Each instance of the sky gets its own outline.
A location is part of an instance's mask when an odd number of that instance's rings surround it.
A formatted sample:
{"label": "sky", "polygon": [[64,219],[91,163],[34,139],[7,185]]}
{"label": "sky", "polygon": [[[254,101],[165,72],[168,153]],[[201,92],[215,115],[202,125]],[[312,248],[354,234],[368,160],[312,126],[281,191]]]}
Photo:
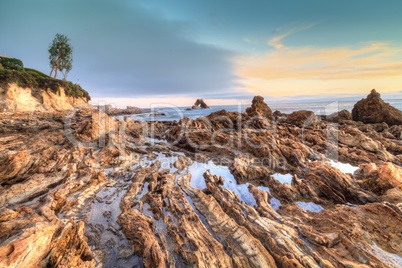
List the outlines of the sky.
{"label": "sky", "polygon": [[385,98],[402,98],[402,0],[377,1],[367,0],[290,0],[286,1],[256,0],[241,1],[237,0],[114,0],[0,0],[0,54],[21,59],[26,67],[35,68],[45,73],[49,73],[48,47],[57,32],[67,35],[73,47],[73,67],[68,79],[89,91],[93,103],[101,102],[122,106],[129,105],[143,107],[163,103],[189,107],[198,98],[202,98],[210,105],[250,102],[253,96],[262,95],[268,103],[283,101],[304,101],[362,99],[375,87]]}

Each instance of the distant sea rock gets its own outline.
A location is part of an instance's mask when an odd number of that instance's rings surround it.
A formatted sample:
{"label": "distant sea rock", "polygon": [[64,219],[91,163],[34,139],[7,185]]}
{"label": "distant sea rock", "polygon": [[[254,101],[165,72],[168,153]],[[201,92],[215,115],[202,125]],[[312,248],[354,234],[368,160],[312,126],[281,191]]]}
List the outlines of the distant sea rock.
{"label": "distant sea rock", "polygon": [[192,105],[192,109],[202,108],[205,109],[210,107],[202,100],[204,99],[197,99],[193,106]]}
{"label": "distant sea rock", "polygon": [[144,109],[132,106],[128,106],[124,109],[117,108],[113,107],[110,105],[105,105],[105,111],[108,115],[112,116],[130,114],[136,114],[143,113],[144,111]]}
{"label": "distant sea rock", "polygon": [[272,119],[273,115],[272,111],[268,105],[264,102],[264,98],[261,96],[255,96],[252,101],[252,106],[246,109],[246,113],[250,116],[261,116],[265,117],[269,119]]}
{"label": "distant sea rock", "polygon": [[389,125],[402,125],[402,112],[389,104],[384,102],[381,98],[380,94],[374,89],[370,93],[366,98],[361,100],[354,105],[352,112],[352,116],[353,120],[362,122],[367,123],[380,123],[385,122]]}

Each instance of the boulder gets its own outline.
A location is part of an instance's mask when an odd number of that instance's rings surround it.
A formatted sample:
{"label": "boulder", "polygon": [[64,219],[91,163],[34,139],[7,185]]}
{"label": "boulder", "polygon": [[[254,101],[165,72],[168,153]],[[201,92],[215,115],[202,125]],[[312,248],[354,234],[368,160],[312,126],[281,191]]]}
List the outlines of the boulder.
{"label": "boulder", "polygon": [[402,191],[402,168],[389,162],[382,165],[377,165],[374,163],[365,164],[361,165],[360,169],[356,173],[356,178],[361,187],[370,191],[378,195],[382,195],[389,190],[394,188],[398,188]]}
{"label": "boulder", "polygon": [[298,110],[300,111],[296,111],[290,114],[285,121],[285,123],[293,125],[300,127],[307,126],[314,122],[318,121],[317,117],[314,113],[314,112],[306,110]]}
{"label": "boulder", "polygon": [[379,123],[386,122],[389,126],[396,125],[402,125],[402,112],[389,104],[384,102],[381,98],[380,94],[374,89],[370,93],[366,98],[361,100],[354,105],[352,112],[352,116],[353,120],[362,122],[367,123]]}
{"label": "boulder", "polygon": [[273,114],[269,106],[264,102],[264,98],[261,96],[255,96],[252,101],[252,106],[247,108],[246,110],[246,114],[247,114],[250,116],[261,116],[265,117],[269,119],[272,119]]}
{"label": "boulder", "polygon": [[331,122],[337,122],[347,120],[352,120],[352,116],[350,112],[349,111],[344,109],[338,112],[336,112],[332,114],[328,115],[326,119]]}
{"label": "boulder", "polygon": [[345,110],[341,110],[338,114],[338,118],[340,119],[347,120],[352,120],[352,116],[350,112],[349,111],[344,109]]}

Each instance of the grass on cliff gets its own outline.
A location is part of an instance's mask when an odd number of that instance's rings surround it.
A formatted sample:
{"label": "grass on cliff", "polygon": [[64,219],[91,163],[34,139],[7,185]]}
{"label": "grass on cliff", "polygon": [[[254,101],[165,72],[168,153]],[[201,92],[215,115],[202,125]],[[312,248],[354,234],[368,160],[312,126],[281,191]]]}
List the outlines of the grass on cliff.
{"label": "grass on cliff", "polygon": [[2,69],[0,67],[0,87],[6,88],[8,84],[15,83],[21,87],[28,87],[38,89],[51,89],[54,93],[58,93],[61,87],[64,88],[66,96],[71,96],[77,98],[79,97],[84,98],[89,102],[90,98],[88,92],[83,89],[77,84],[75,84],[69,81],[64,81],[57,79],[51,77],[37,70],[29,68],[24,68],[20,70]]}

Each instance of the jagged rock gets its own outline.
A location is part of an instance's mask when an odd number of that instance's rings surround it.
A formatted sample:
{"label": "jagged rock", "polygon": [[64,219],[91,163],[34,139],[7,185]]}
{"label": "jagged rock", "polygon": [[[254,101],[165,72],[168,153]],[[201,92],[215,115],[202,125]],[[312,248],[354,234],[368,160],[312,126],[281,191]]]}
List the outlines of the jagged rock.
{"label": "jagged rock", "polygon": [[247,108],[246,110],[246,114],[247,114],[250,116],[261,116],[271,120],[273,116],[273,114],[269,106],[264,102],[264,98],[261,96],[255,96],[252,101],[252,106]]}
{"label": "jagged rock", "polygon": [[353,120],[357,121],[361,121],[365,123],[380,123],[385,122],[390,126],[402,124],[402,111],[395,108],[389,104],[384,102],[381,98],[380,94],[374,89],[370,93],[366,98],[361,100],[355,104],[352,113]]}
{"label": "jagged rock", "polygon": [[24,173],[28,168],[29,170],[29,162],[31,162],[31,157],[24,152],[20,151],[21,152],[10,152],[6,155],[4,155],[5,159],[2,161],[2,165],[0,167],[0,184],[7,182],[7,180],[12,178],[16,176],[20,173]]}
{"label": "jagged rock", "polygon": [[57,185],[63,180],[63,176],[46,176],[42,174],[36,174],[31,176],[29,180],[25,182],[11,185],[10,187],[2,191],[0,198],[0,206],[4,206],[5,204],[9,204],[9,205],[22,202],[27,201],[41,194],[46,193],[51,185]]}
{"label": "jagged rock", "polygon": [[388,131],[397,139],[398,139],[402,140],[402,126],[400,125],[393,125],[395,126],[391,126]]}
{"label": "jagged rock", "polygon": [[341,110],[338,114],[338,119],[345,120],[352,120],[352,116],[350,112],[349,111],[344,109],[345,110]]}
{"label": "jagged rock", "polygon": [[21,234],[17,238],[13,237],[7,241],[0,249],[0,265],[3,267],[8,267],[20,265],[19,267],[38,267],[49,252],[52,238],[57,229],[57,226],[49,223],[38,223],[29,228],[28,228]]}
{"label": "jagged rock", "polygon": [[3,222],[11,220],[16,218],[17,216],[18,218],[18,213],[14,212],[13,210],[2,207],[1,209],[0,207],[0,222]]}
{"label": "jagged rock", "polygon": [[119,216],[119,220],[123,227],[125,233],[128,238],[136,242],[137,247],[137,251],[141,253],[143,257],[145,267],[168,267],[168,262],[166,254],[163,252],[163,248],[161,248],[155,235],[153,231],[153,219],[152,219],[141,213],[137,210],[131,210],[124,213]]}
{"label": "jagged rock", "polygon": [[394,188],[398,188],[402,191],[402,168],[393,164],[388,162],[383,165],[378,166],[373,163],[367,164],[363,164],[360,168],[356,173],[356,176],[359,181],[359,183],[362,187],[375,193],[379,195],[383,195],[387,190]]}
{"label": "jagged rock", "polygon": [[361,160],[358,162],[375,162],[374,159],[385,161],[396,161],[395,157],[385,145],[389,147],[395,147],[392,151],[394,150],[398,152],[397,145],[393,143],[388,144],[380,135],[376,134],[378,132],[372,132],[372,127],[370,132],[366,133],[355,127],[345,126],[345,127],[336,132],[338,137],[339,143],[350,147],[349,158],[353,158],[354,154]]}
{"label": "jagged rock", "polygon": [[[65,114],[14,114],[0,117],[0,179],[0,267],[23,266],[97,267],[135,266],[185,267],[400,267],[402,212],[402,189],[400,184],[402,155],[401,128],[397,125],[389,127],[385,123],[369,124],[347,120],[338,125],[324,120],[313,122],[303,128],[278,120],[275,124],[266,118],[222,110],[194,120],[185,117],[179,122],[138,122],[128,118],[115,119],[92,109],[76,110],[70,121],[66,121]],[[361,168],[353,174],[345,173],[341,169],[323,162],[334,153],[341,161]],[[145,136],[169,140],[168,144],[160,142],[148,142]],[[310,211],[308,206],[318,206],[322,209]]]}
{"label": "jagged rock", "polygon": [[[189,185],[189,176],[179,178],[179,184],[186,193],[191,196],[197,209],[202,212],[214,232],[218,234],[231,250],[230,254],[235,266],[244,267],[277,267],[271,255],[267,251],[258,239],[254,238],[246,228],[238,225],[234,219],[227,215],[218,203],[212,196],[204,194],[201,190],[194,188]],[[208,173],[204,176],[209,177]]]}
{"label": "jagged rock", "polygon": [[[207,182],[208,190],[213,197],[222,209],[224,213],[218,214],[219,210],[215,209],[216,214],[220,215],[221,220],[225,219],[226,215],[236,220],[236,223],[245,228],[254,237],[261,242],[263,246],[273,258],[278,266],[289,267],[316,267],[319,265],[326,267],[333,267],[328,261],[321,259],[312,250],[301,243],[295,238],[299,236],[295,228],[288,223],[277,213],[273,210],[267,202],[268,193],[257,188],[250,184],[248,188],[255,198],[258,205],[256,212],[253,207],[243,203],[230,191],[221,187],[217,183],[218,180],[207,171],[204,175],[205,181]],[[240,244],[242,247],[247,246],[255,241],[251,241],[247,242],[240,241],[245,244]],[[217,205],[212,202],[208,207],[213,210]],[[202,206],[200,203],[196,202],[196,206]],[[205,197],[200,193],[199,198]],[[209,196],[205,196],[207,201]],[[306,256],[307,251],[310,256]],[[260,216],[257,212],[262,213]],[[254,220],[249,221],[250,218]]]}
{"label": "jagged rock", "polygon": [[345,120],[352,120],[352,115],[349,111],[344,109],[344,110],[339,111],[327,116],[326,119],[327,121],[334,122],[341,122]]}
{"label": "jagged rock", "polygon": [[197,99],[193,106],[192,105],[192,109],[196,109],[201,107],[201,108],[205,109],[210,107],[205,103],[203,99]]}
{"label": "jagged rock", "polygon": [[[337,206],[331,209],[327,209],[308,217],[296,206],[288,206],[280,211],[286,216],[290,216],[303,222],[298,227],[300,236],[310,242],[314,247],[316,252],[326,259],[331,260],[332,267],[340,267],[344,266],[355,267],[398,267],[402,264],[400,258],[402,251],[400,241],[401,237],[400,233],[402,228],[402,214],[400,209],[394,205],[387,203],[374,203],[365,205],[353,206]],[[356,250],[349,250],[356,247]]]}
{"label": "jagged rock", "polygon": [[[70,221],[64,225],[60,221],[52,222],[41,221],[31,224],[36,218],[30,218],[25,224],[26,229],[19,233],[15,228],[21,227],[22,219],[14,221],[15,226],[8,234],[8,238],[4,243],[0,244],[0,267],[7,267],[13,266],[18,267],[54,267],[58,266],[67,267],[93,267],[95,263],[92,256],[91,251],[88,246],[84,234],[84,226],[83,222],[77,223]],[[4,222],[1,227],[5,229]]]}
{"label": "jagged rock", "polygon": [[297,187],[303,196],[310,198],[324,196],[328,199],[336,203],[344,204],[348,202],[357,204],[358,203],[374,202],[378,200],[376,195],[361,189],[359,189],[358,185],[355,183],[352,175],[343,173],[338,169],[324,163],[316,162],[311,165],[309,170],[305,173],[303,182],[300,182]]}
{"label": "jagged rock", "polygon": [[265,180],[270,172],[269,168],[263,165],[259,166],[254,166],[252,161],[250,159],[244,158],[236,157],[233,162],[230,168],[231,173],[241,182],[249,182],[253,180]]}
{"label": "jagged rock", "polygon": [[[92,108],[76,112],[68,127],[71,132],[64,133],[63,119],[59,114],[51,115],[46,113],[18,114],[1,118],[0,125],[6,126],[5,136],[0,139],[0,171],[2,179],[0,189],[0,201],[1,207],[18,207],[15,211],[8,209],[0,212],[0,252],[9,252],[5,255],[0,254],[0,267],[7,267],[15,262],[21,263],[19,267],[48,266],[81,267],[92,267],[96,264],[87,245],[83,222],[79,223],[74,221],[66,224],[61,224],[59,213],[79,219],[85,220],[74,211],[82,211],[84,207],[88,205],[88,198],[93,195],[108,183],[104,173],[100,171],[101,167],[110,167],[110,163],[126,163],[130,167],[130,160],[118,159],[124,151],[120,148],[123,144],[133,146],[127,139],[122,139],[120,143],[114,141],[118,134],[113,132],[114,128],[108,128],[105,132],[105,147],[101,151],[95,152],[90,148],[83,146],[79,138],[85,137],[91,143],[96,142],[99,138],[97,122],[99,118],[92,116]],[[109,119],[108,125],[117,126],[116,119]],[[73,193],[80,192],[79,198],[73,198]],[[119,133],[127,136],[129,131]],[[20,123],[24,128],[16,128]],[[80,135],[76,132],[81,128]],[[122,120],[121,124],[127,124]]]}
{"label": "jagged rock", "polygon": [[385,201],[390,203],[395,204],[399,206],[402,202],[402,189],[400,188],[392,188],[388,190],[381,196],[380,197],[381,201]]}
{"label": "jagged rock", "polygon": [[285,123],[293,125],[300,127],[307,127],[312,124],[318,120],[316,114],[315,116],[314,112],[306,110],[299,110],[301,111],[297,111],[293,112],[286,118]]}
{"label": "jagged rock", "polygon": [[58,235],[53,238],[51,245],[52,249],[49,254],[49,258],[47,261],[47,266],[54,267],[60,266],[61,267],[93,267],[95,263],[92,253],[87,244],[87,239],[84,235],[84,222],[75,223],[74,221],[70,220],[62,229],[57,231]]}

